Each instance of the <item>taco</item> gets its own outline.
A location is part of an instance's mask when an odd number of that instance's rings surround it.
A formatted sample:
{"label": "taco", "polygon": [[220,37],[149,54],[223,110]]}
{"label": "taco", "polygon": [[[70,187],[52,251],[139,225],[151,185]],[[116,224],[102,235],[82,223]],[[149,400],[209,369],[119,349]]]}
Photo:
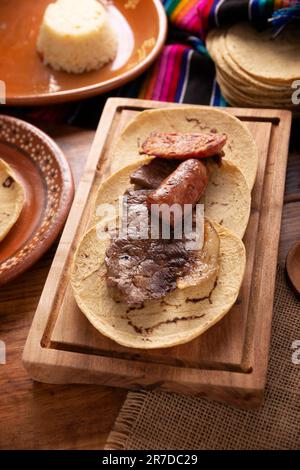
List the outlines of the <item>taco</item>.
{"label": "taco", "polygon": [[[135,307],[114,298],[107,282],[107,267],[105,261],[111,241],[109,237],[105,240],[99,241],[97,237],[97,228],[93,227],[83,237],[76,252],[72,269],[71,280],[74,296],[79,307],[88,319],[98,331],[124,346],[136,348],[164,348],[186,343],[203,333],[209,328],[222,319],[236,301],[244,274],[245,264],[245,249],[241,240],[230,231],[210,221],[206,221],[208,228],[204,249],[211,240],[212,230],[217,234],[219,241],[218,269],[211,278],[182,289],[175,286],[174,290],[157,299],[146,300]],[[156,274],[149,270],[149,275],[154,279]],[[158,263],[156,272],[161,272]],[[211,279],[216,275],[213,283]],[[140,291],[144,286],[140,285]]]}
{"label": "taco", "polygon": [[157,348],[173,346],[189,341],[203,332],[223,317],[229,310],[237,298],[245,267],[245,249],[241,240],[248,222],[251,201],[250,190],[242,173],[233,163],[224,159],[223,149],[228,139],[227,134],[214,131],[208,132],[157,131],[151,132],[140,142],[136,153],[149,156],[128,165],[117,172],[102,184],[96,197],[93,221],[96,225],[83,237],[76,252],[72,269],[71,282],[77,304],[96,328],[101,332],[123,345],[139,348]]}
{"label": "taco", "polygon": [[[215,221],[226,228],[232,231],[242,239],[248,223],[250,213],[251,201],[251,197],[250,190],[244,177],[240,170],[229,161],[222,159],[221,163],[210,159],[209,166],[209,178],[204,195],[200,198],[199,202],[204,204],[205,216]],[[131,190],[135,187],[146,187],[151,190],[155,187],[176,168],[173,162],[168,162],[164,165],[162,159],[154,159],[152,156],[131,164],[123,168],[104,181],[99,188],[95,203],[93,223],[99,223],[104,214],[100,211],[104,204],[108,204],[117,208],[119,204],[119,199],[127,190]]]}
{"label": "taco", "polygon": [[[224,111],[213,108],[202,108],[190,106],[181,106],[183,107],[157,109],[141,112],[125,127],[115,145],[113,152],[112,167],[112,172],[118,171],[120,168],[119,160],[121,155],[122,166],[134,163],[139,159],[139,152],[143,144],[152,132],[176,133],[227,134],[227,140],[223,149],[224,153],[224,160],[232,163],[238,167],[244,176],[251,191],[255,181],[258,163],[258,155],[255,142],[249,130],[240,120]],[[146,156],[141,152],[140,157]],[[158,156],[157,152],[152,154]]]}

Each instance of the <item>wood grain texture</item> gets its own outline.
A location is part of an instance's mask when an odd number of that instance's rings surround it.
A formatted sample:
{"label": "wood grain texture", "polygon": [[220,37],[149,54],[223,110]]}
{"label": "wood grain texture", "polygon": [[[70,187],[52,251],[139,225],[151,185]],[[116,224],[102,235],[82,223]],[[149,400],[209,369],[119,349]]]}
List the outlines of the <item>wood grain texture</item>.
{"label": "wood grain texture", "polygon": [[[54,255],[56,246],[52,248],[34,267],[20,278],[0,290],[0,339],[5,339],[8,351],[7,366],[0,366],[0,387],[1,391],[0,410],[0,422],[5,424],[5,432],[2,425],[0,432],[0,449],[56,449],[83,449],[87,448],[96,449],[103,448],[108,433],[111,429],[116,416],[126,394],[126,390],[88,385],[53,385],[34,383],[21,365],[21,357],[26,337]],[[41,123],[37,124],[55,138],[64,151],[71,164],[74,173],[78,182],[88,151],[93,139],[94,132],[58,126],[46,125]],[[285,255],[292,243],[300,238],[300,195],[294,203],[284,205],[279,254],[279,263],[284,264]],[[297,178],[292,178],[294,174],[300,175],[300,143],[296,137],[299,123],[294,126],[294,139],[296,143],[292,148],[293,153],[289,158],[285,196],[297,197]],[[295,185],[290,183],[294,179],[296,184],[296,192]]]}
{"label": "wood grain texture", "polygon": [[[74,252],[82,235],[93,221],[93,204],[101,181],[110,174],[113,144],[125,123],[143,109],[167,106],[163,103],[113,98],[107,102],[72,208],[37,310],[24,352],[24,363],[31,377],[36,380],[49,383],[97,383],[120,387],[157,389],[194,394],[231,402],[239,406],[251,407],[258,406],[262,399],[266,373],[278,246],[290,126],[290,113],[276,110],[229,109],[228,111],[243,120],[253,134],[259,148],[259,169],[253,193],[251,216],[245,238],[247,257],[247,270],[238,301],[229,314],[216,326],[190,343],[165,350],[139,350],[121,347],[97,332],[78,311],[69,282],[69,272]],[[115,155],[114,168],[118,167]],[[121,155],[118,165],[122,166]]]}
{"label": "wood grain texture", "polygon": [[[0,289],[0,339],[6,343],[7,353],[7,365],[0,365],[0,388],[1,392],[0,407],[0,449],[96,449],[103,448],[108,434],[111,429],[120,407],[126,395],[124,390],[99,386],[84,385],[70,386],[56,386],[38,383],[31,380],[22,365],[21,358],[25,342],[57,245],[57,242],[36,265],[16,280]],[[65,153],[71,165],[76,182],[78,184],[95,132],[70,127],[35,123],[55,139]]]}

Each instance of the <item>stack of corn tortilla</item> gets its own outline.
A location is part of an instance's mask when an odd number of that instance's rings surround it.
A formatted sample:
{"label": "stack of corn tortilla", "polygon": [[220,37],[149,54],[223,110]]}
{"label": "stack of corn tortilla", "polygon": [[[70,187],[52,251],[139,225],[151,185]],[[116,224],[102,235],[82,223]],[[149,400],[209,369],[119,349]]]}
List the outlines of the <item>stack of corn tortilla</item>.
{"label": "stack of corn tortilla", "polygon": [[216,29],[211,31],[207,38],[207,48],[216,65],[217,79],[224,97],[232,106],[260,107],[290,109],[296,114],[300,114],[300,106],[297,102],[300,98],[300,28],[295,25],[290,25],[274,39],[271,28],[260,32],[247,23],[239,23],[227,29]]}

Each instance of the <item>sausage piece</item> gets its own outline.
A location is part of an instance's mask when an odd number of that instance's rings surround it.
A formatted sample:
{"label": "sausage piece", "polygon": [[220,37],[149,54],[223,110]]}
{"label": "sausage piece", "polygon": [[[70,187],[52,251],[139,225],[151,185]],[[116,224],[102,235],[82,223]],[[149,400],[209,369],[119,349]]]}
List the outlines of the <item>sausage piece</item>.
{"label": "sausage piece", "polygon": [[168,159],[173,158],[181,159],[198,158],[204,158],[212,156],[219,153],[222,149],[227,141],[227,137],[225,134],[203,133],[171,133],[153,132],[143,143],[139,151],[140,153]]}
{"label": "sausage piece", "polygon": [[171,206],[174,204],[178,204],[183,208],[185,204],[190,204],[194,206],[198,201],[204,192],[208,183],[208,171],[205,165],[200,160],[194,159],[188,159],[181,163],[174,172],[169,175],[160,185],[157,189],[153,191],[149,194],[147,199],[148,205],[155,204],[159,205],[164,204]]}

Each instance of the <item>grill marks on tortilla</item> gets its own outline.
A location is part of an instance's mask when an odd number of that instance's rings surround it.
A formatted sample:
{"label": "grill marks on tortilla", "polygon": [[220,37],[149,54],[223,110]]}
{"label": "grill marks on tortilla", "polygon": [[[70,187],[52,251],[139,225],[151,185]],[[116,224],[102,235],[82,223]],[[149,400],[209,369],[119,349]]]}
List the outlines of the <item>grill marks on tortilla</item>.
{"label": "grill marks on tortilla", "polygon": [[193,303],[195,304],[201,302],[205,300],[209,300],[209,302],[212,306],[213,302],[212,299],[212,295],[214,291],[217,286],[218,280],[218,278],[216,278],[214,285],[211,291],[210,291],[208,295],[200,298],[189,298],[187,297],[185,301],[187,303]]}
{"label": "grill marks on tortilla", "polygon": [[[149,327],[140,326],[134,322],[134,320],[130,317],[129,313],[132,311],[139,310],[134,308],[131,308],[126,311],[126,315],[122,315],[122,319],[127,321],[129,326],[133,328],[136,333],[142,335],[148,335],[153,333],[157,329],[165,325],[176,324],[179,322],[197,320],[205,317],[205,313],[198,315],[194,314],[180,317],[178,316],[161,321]],[[212,303],[211,298],[213,293],[217,286],[217,279],[214,285],[208,296],[201,298],[197,298],[191,299],[187,298],[185,302],[199,303],[208,300],[211,305]],[[179,308],[181,305],[174,305],[174,307]],[[139,309],[144,308],[143,304]]]}
{"label": "grill marks on tortilla", "polygon": [[204,313],[200,315],[192,315],[185,317],[176,317],[162,321],[150,327],[143,327],[138,326],[130,319],[126,317],[121,317],[126,320],[127,320],[129,325],[135,330],[135,332],[142,335],[149,334],[153,333],[154,330],[164,325],[173,324],[177,324],[178,322],[185,321],[194,320],[202,318],[206,315]]}

